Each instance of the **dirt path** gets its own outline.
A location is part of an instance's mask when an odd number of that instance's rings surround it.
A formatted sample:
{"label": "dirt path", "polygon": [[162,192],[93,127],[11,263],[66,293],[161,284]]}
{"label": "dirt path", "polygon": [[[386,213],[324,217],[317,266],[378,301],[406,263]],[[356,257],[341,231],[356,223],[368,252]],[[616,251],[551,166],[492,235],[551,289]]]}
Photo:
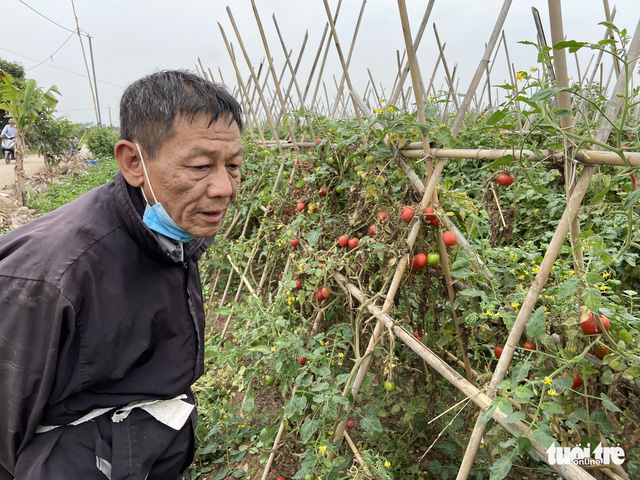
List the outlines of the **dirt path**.
{"label": "dirt path", "polygon": [[[15,166],[15,160],[12,160],[10,164],[5,163],[4,159],[0,159],[0,190],[8,188],[8,186],[14,183],[15,174],[14,170]],[[35,154],[31,155],[26,155],[24,162],[25,175],[32,175],[45,168],[43,158]]]}

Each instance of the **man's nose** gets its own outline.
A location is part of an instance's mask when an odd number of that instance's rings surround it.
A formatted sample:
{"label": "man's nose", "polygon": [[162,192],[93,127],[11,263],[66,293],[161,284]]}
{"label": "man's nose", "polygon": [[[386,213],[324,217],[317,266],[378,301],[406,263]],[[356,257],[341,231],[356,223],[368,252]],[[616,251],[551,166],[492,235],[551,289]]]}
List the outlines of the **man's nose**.
{"label": "man's nose", "polygon": [[224,168],[224,170],[214,172],[211,176],[210,183],[207,190],[208,196],[212,198],[218,197],[229,198],[233,196],[235,184],[233,179]]}

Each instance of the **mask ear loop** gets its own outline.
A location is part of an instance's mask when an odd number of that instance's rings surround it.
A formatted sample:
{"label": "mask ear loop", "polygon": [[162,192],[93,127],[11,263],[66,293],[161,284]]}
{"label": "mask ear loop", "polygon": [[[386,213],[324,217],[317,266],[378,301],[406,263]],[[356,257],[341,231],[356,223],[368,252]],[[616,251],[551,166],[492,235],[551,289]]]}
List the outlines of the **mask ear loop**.
{"label": "mask ear loop", "polygon": [[[135,144],[139,153],[144,174],[149,186],[152,195],[154,200],[154,204],[157,204],[158,202],[153,190],[147,171],[143,157],[139,146],[136,142]],[[144,190],[142,186],[141,187],[141,191],[144,199],[147,204],[149,203],[144,192]]]}

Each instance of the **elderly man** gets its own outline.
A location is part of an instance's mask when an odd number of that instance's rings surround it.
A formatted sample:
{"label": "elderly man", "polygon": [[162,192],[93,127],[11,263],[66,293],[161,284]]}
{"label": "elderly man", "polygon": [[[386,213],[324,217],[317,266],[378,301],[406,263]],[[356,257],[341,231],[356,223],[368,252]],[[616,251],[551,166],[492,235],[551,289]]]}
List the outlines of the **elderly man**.
{"label": "elderly man", "polygon": [[121,138],[114,150],[120,169],[114,181],[0,238],[0,448],[0,479],[181,479],[193,459],[196,414],[190,386],[203,372],[204,310],[197,262],[218,230],[240,182],[242,118],[239,105],[225,89],[184,71],[162,71],[138,80],[123,93],[120,109]]}

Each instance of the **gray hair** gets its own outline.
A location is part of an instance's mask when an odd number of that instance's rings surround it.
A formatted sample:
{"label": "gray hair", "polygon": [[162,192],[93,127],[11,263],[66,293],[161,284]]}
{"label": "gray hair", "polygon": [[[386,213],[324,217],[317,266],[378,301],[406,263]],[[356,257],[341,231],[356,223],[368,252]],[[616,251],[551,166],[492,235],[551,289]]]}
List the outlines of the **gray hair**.
{"label": "gray hair", "polygon": [[226,119],[230,125],[235,122],[241,132],[243,128],[240,106],[224,85],[212,83],[186,70],[166,70],[151,74],[136,81],[124,91],[120,104],[120,138],[124,140],[138,141],[151,160],[155,158],[164,143],[175,134],[175,120],[183,119],[190,123],[203,117],[209,119],[209,126],[222,117]]}

